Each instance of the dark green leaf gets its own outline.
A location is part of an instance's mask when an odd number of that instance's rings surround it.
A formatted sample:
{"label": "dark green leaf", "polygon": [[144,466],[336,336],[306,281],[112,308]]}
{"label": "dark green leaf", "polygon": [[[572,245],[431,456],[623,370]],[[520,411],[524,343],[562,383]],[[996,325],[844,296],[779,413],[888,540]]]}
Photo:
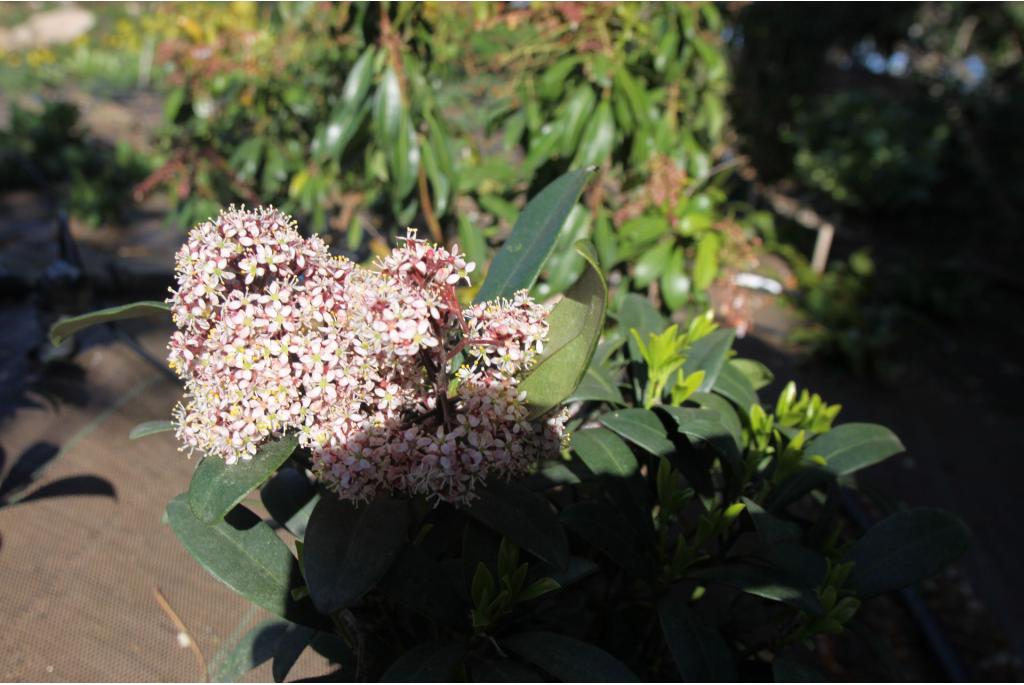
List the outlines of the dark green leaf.
{"label": "dark green leaf", "polygon": [[658,279],[667,268],[673,251],[674,244],[670,241],[664,241],[657,244],[645,251],[635,263],[633,270],[634,283],[638,289],[646,288],[649,284]]}
{"label": "dark green leaf", "polygon": [[517,290],[528,289],[532,286],[551,251],[560,230],[593,172],[589,169],[580,169],[561,176],[546,187],[526,205],[515,224],[511,234],[492,262],[486,279],[475,297],[476,303],[502,297],[511,298]]}
{"label": "dark green leaf", "polygon": [[619,325],[627,337],[631,359],[640,360],[641,356],[634,337],[629,334],[630,329],[636,329],[642,340],[647,341],[650,334],[661,333],[668,325],[666,320],[653,306],[646,298],[632,292],[624,297],[618,309],[617,318]]}
{"label": "dark green leaf", "polygon": [[727,363],[734,367],[746,377],[755,391],[759,390],[771,384],[774,379],[774,374],[762,363],[752,359],[738,358],[734,358]]}
{"label": "dark green leaf", "polygon": [[658,601],[658,613],[664,637],[683,681],[688,682],[734,682],[738,679],[734,659],[726,642],[718,630],[703,623],[688,607],[685,598],[674,593]]}
{"label": "dark green leaf", "polygon": [[287,435],[261,446],[251,460],[241,460],[231,465],[216,457],[205,457],[194,472],[189,489],[189,504],[196,516],[207,524],[220,519],[237,504],[243,500],[247,494],[267,480],[290,456],[298,445],[295,436]]}
{"label": "dark green leaf", "polygon": [[705,376],[698,390],[702,392],[710,391],[714,387],[735,337],[735,331],[731,329],[721,329],[713,332],[695,342],[690,348],[683,369],[686,376],[701,370],[705,372]]}
{"label": "dark green leaf", "polygon": [[553,677],[563,682],[637,682],[638,678],[620,661],[597,647],[570,637],[554,633],[538,631],[514,635],[501,641],[502,647],[539,667]]}
{"label": "dark green leaf", "polygon": [[727,398],[736,404],[745,414],[749,413],[751,406],[759,401],[756,393],[746,376],[729,362],[722,366],[718,377],[713,386],[713,391]]}
{"label": "dark green leaf", "polygon": [[687,399],[703,408],[712,410],[718,413],[721,422],[729,432],[738,447],[743,445],[742,434],[742,423],[733,406],[730,402],[719,395],[708,393],[696,392]]}
{"label": "dark green leaf", "polygon": [[880,462],[905,450],[904,446],[893,432],[881,425],[864,423],[849,423],[838,426],[809,442],[804,452],[809,456],[823,456],[826,462],[825,468],[837,475],[846,475]]}
{"label": "dark green leaf", "polygon": [[727,565],[703,568],[689,574],[694,578],[735,588],[746,593],[767,599],[784,603],[816,615],[820,614],[822,610],[820,602],[813,588],[804,586],[781,570],[757,564],[739,563],[732,563]]}
{"label": "dark green leaf", "polygon": [[821,683],[828,682],[822,673],[812,666],[789,657],[778,657],[772,665],[774,682],[781,683]]}
{"label": "dark green leaf", "polygon": [[656,455],[666,455],[672,452],[674,448],[661,421],[653,411],[636,408],[618,410],[600,416],[601,423],[627,440]]}
{"label": "dark green leaf", "polygon": [[247,673],[273,657],[281,639],[290,624],[279,620],[268,620],[260,623],[243,636],[227,653],[220,652],[211,660],[210,677],[211,682],[237,682]]}
{"label": "dark green leaf", "polygon": [[406,530],[408,519],[407,502],[380,497],[360,506],[329,495],[321,498],[310,517],[303,547],[303,560],[305,577],[314,603],[322,613],[330,613],[351,606],[375,586],[391,567],[406,540]]}
{"label": "dark green leaf", "polygon": [[747,512],[751,518],[759,539],[763,544],[768,545],[799,539],[801,531],[797,524],[778,518],[770,514],[754,501],[748,498],[743,498]]}
{"label": "dark green leaf", "polygon": [[625,403],[620,390],[611,372],[604,365],[596,365],[593,359],[583,378],[571,396],[569,401],[599,401],[621,405]]}
{"label": "dark green leaf", "polygon": [[624,516],[609,503],[602,500],[590,500],[571,505],[561,512],[561,519],[567,528],[600,551],[615,563],[634,576],[645,577],[651,574],[653,566],[644,539],[627,521]]}
{"label": "dark green leaf", "polygon": [[583,275],[566,293],[552,311],[548,319],[551,332],[543,353],[537,363],[519,385],[519,390],[526,393],[531,418],[539,417],[559,405],[576,390],[589,365],[604,323],[607,289],[599,269],[593,247],[588,243],[580,242],[575,248],[587,260],[587,267]]}
{"label": "dark green leaf", "polygon": [[702,409],[664,406],[660,409],[669,414],[676,422],[679,431],[692,439],[708,443],[722,458],[723,462],[735,470],[742,470],[742,462],[741,445],[736,442],[733,435],[720,418],[717,412],[709,409]]}
{"label": "dark green leaf", "polygon": [[568,545],[564,531],[558,517],[544,497],[513,484],[493,481],[479,493],[479,497],[468,510],[469,514],[482,523],[543,560],[559,568],[565,568],[568,561]]}
{"label": "dark green leaf", "polygon": [[381,591],[398,603],[412,611],[422,614],[443,625],[461,629],[467,622],[469,607],[464,605],[450,577],[440,565],[417,546],[406,546],[393,566],[380,583]]}
{"label": "dark green leaf", "polygon": [[62,318],[50,328],[50,340],[54,345],[58,345],[66,338],[78,331],[92,326],[107,322],[156,315],[167,315],[170,311],[170,306],[164,302],[154,301],[142,301],[96,311],[73,317]]}
{"label": "dark green leaf", "polygon": [[615,433],[605,428],[593,428],[577,431],[572,435],[571,447],[593,474],[600,476],[605,475],[619,477],[628,477],[637,471],[638,465],[636,459],[628,445]]}
{"label": "dark green leaf", "polygon": [[786,478],[770,492],[765,501],[766,508],[770,511],[779,512],[811,491],[817,489],[823,489],[836,478],[832,473],[816,467],[806,467]]}
{"label": "dark green leaf", "polygon": [[261,501],[274,520],[298,538],[303,540],[310,515],[320,498],[314,487],[305,474],[294,468],[283,468],[261,489]]}
{"label": "dark green leaf", "polygon": [[526,665],[511,659],[490,660],[474,659],[471,663],[470,667],[473,682],[484,683],[509,682],[545,682],[544,677],[538,672]]}
{"label": "dark green leaf", "polygon": [[662,297],[668,309],[673,310],[679,309],[686,303],[691,287],[691,280],[685,270],[685,256],[682,247],[675,247],[661,275],[660,281]]}
{"label": "dark green leaf", "polygon": [[129,434],[129,439],[133,440],[159,433],[175,430],[174,422],[162,420],[152,420],[136,425]]}
{"label": "dark green leaf", "polygon": [[272,670],[274,681],[279,683],[284,682],[289,672],[301,655],[310,644],[317,632],[315,629],[290,623],[280,639],[273,657]]}
{"label": "dark green leaf", "polygon": [[172,529],[190,555],[217,579],[252,602],[275,614],[299,623],[317,625],[318,620],[308,603],[296,603],[291,597],[291,589],[301,583],[295,559],[283,541],[251,511],[239,505],[223,519],[210,526],[196,518],[187,502],[187,494],[182,493],[167,505],[167,516]]}
{"label": "dark green leaf", "polygon": [[920,508],[894,514],[871,528],[847,553],[846,560],[855,562],[848,582],[860,597],[866,598],[908,586],[933,575],[963,555],[969,545],[969,531],[963,522],[953,514],[937,509]]}
{"label": "dark green leaf", "polygon": [[466,653],[466,645],[460,641],[442,641],[419,645],[399,657],[387,670],[381,678],[381,682],[451,682],[457,680],[457,672]]}

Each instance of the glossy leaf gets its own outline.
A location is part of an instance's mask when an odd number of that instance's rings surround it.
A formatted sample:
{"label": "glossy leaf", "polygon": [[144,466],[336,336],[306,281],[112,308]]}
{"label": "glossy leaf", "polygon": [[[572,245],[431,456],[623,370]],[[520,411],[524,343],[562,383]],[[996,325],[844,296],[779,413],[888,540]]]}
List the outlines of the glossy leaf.
{"label": "glossy leaf", "polygon": [[738,680],[734,659],[726,642],[718,630],[705,624],[690,610],[684,597],[676,592],[658,601],[657,609],[663,635],[675,662],[682,680],[686,682],[734,682]]}
{"label": "glossy leaf", "polygon": [[787,604],[816,615],[820,614],[822,610],[821,604],[813,588],[807,586],[781,570],[758,564],[748,563],[733,563],[724,565],[703,568],[690,574],[694,578],[733,587],[748,594]]}
{"label": "glossy leaf", "polygon": [[721,368],[713,387],[713,391],[727,398],[736,404],[745,414],[749,413],[751,406],[758,403],[759,399],[750,382],[744,374],[728,361]]}
{"label": "glossy leaf", "polygon": [[568,636],[547,632],[538,631],[518,634],[499,641],[502,647],[537,666],[559,681],[566,682],[637,682],[638,678],[619,660],[597,647]]}
{"label": "glossy leaf", "polygon": [[600,166],[610,157],[614,145],[616,132],[614,118],[609,100],[603,100],[596,108],[585,128],[573,163],[573,167],[588,167],[594,165]]}
{"label": "glossy leaf", "polygon": [[587,260],[587,267],[583,275],[565,294],[549,315],[550,336],[544,350],[537,363],[519,385],[519,390],[526,393],[531,418],[539,417],[562,403],[577,388],[589,365],[603,327],[607,297],[607,289],[592,246],[588,243],[579,243],[575,248]]}
{"label": "glossy leaf", "polygon": [[593,172],[589,169],[580,169],[563,175],[547,186],[526,205],[516,222],[509,237],[492,262],[486,279],[475,297],[474,302],[489,301],[500,297],[511,298],[518,290],[531,288],[551,252],[560,230]]}
{"label": "glossy leaf", "polygon": [[297,439],[290,434],[263,445],[249,461],[241,460],[231,465],[216,457],[205,457],[193,474],[188,495],[190,508],[200,520],[209,523],[219,520],[249,493],[271,477],[291,455],[297,447]]}
{"label": "glossy leaf", "polygon": [[645,251],[634,264],[633,273],[634,282],[637,288],[641,289],[645,288],[654,281],[660,278],[668,267],[674,246],[671,240],[659,243]]}
{"label": "glossy leaf", "polygon": [[906,450],[899,439],[890,429],[880,425],[865,423],[848,423],[833,428],[828,432],[810,441],[806,447],[805,452],[808,456],[822,456],[825,460],[825,468],[837,475],[846,475],[878,463]]}
{"label": "glossy leaf", "polygon": [[656,455],[667,455],[673,451],[674,447],[661,421],[653,411],[636,408],[608,412],[600,417],[601,423],[627,440]]}
{"label": "glossy leaf", "polygon": [[638,468],[638,463],[629,446],[617,435],[606,428],[590,428],[574,432],[570,446],[594,475],[602,476],[627,477],[635,473]]}
{"label": "glossy leaf", "polygon": [[452,640],[422,644],[410,650],[397,659],[386,671],[381,678],[381,682],[452,682],[458,680],[458,670],[466,654],[466,645],[461,641]]}
{"label": "glossy leaf", "polygon": [[565,568],[569,557],[568,543],[562,525],[546,499],[515,484],[499,482],[492,482],[480,492],[480,496],[467,510],[471,516],[489,528],[503,535],[522,548],[558,568]]}
{"label": "glossy leaf", "polygon": [[573,401],[600,401],[619,405],[624,404],[624,399],[618,386],[610,371],[604,365],[595,365],[596,359],[593,359],[580,383],[569,399]]}
{"label": "glossy leaf", "polygon": [[99,310],[77,316],[63,318],[54,324],[50,330],[50,340],[55,345],[59,345],[63,340],[77,332],[86,328],[107,322],[158,315],[169,316],[170,306],[164,302],[156,301],[142,301],[133,303]]}
{"label": "glossy leaf", "polygon": [[759,390],[771,384],[774,379],[774,375],[767,366],[757,360],[741,358],[734,358],[727,363],[732,366],[742,373],[748,380],[755,391]]}
{"label": "glossy leaf", "polygon": [[691,346],[683,367],[685,376],[701,370],[705,372],[705,377],[698,390],[704,392],[712,390],[725,363],[735,337],[735,331],[731,329],[719,329],[699,339]]}
{"label": "glossy leaf", "polygon": [[717,412],[713,410],[665,406],[660,409],[669,414],[676,421],[679,432],[694,440],[706,442],[722,457],[724,461],[737,471],[742,469],[742,445],[736,442],[733,434],[720,418]]}
{"label": "glossy leaf", "polygon": [[860,597],[866,598],[912,585],[939,572],[942,568],[962,556],[969,546],[969,531],[963,522],[951,513],[935,509],[919,508],[894,514],[869,529],[847,553],[845,560],[855,562],[848,581]]}
{"label": "glossy leaf", "polygon": [[765,501],[766,509],[777,513],[815,489],[824,489],[835,480],[834,474],[821,468],[813,467],[805,467],[785,479],[771,491]]}
{"label": "glossy leaf", "polygon": [[322,613],[330,613],[353,605],[375,586],[391,567],[405,542],[408,519],[408,502],[380,497],[359,506],[332,496],[325,496],[318,502],[308,522],[303,549],[303,566],[306,580],[314,603]]}
{"label": "glossy leaf", "polygon": [[685,305],[691,289],[691,280],[685,270],[685,256],[681,247],[675,247],[660,277],[661,294],[668,309],[675,310]]}
{"label": "glossy leaf", "polygon": [[262,503],[274,520],[298,538],[303,540],[309,519],[320,497],[315,488],[305,474],[294,468],[283,468],[263,486],[260,494]]}
{"label": "glossy leaf", "polygon": [[691,395],[688,401],[693,402],[705,409],[716,411],[719,420],[728,431],[737,445],[742,447],[743,443],[742,436],[742,423],[732,404],[720,395],[698,392]]}
{"label": "glossy leaf", "polygon": [[301,582],[295,560],[288,548],[272,529],[248,509],[237,507],[226,518],[211,525],[203,522],[194,515],[187,501],[187,494],[181,494],[168,504],[166,512],[172,530],[192,557],[218,580],[252,602],[272,613],[298,623],[318,625],[315,614],[307,603],[297,603],[291,597],[291,589]]}

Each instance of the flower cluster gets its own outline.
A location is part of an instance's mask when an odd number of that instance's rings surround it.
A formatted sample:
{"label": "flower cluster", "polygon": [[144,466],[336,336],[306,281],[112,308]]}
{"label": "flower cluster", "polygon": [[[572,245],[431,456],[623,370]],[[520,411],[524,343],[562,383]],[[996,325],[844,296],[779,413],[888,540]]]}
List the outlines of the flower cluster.
{"label": "flower cluster", "polygon": [[[532,423],[518,381],[541,353],[547,333],[547,310],[520,291],[514,298],[461,308],[454,287],[469,280],[473,267],[455,247],[451,251],[418,239],[411,230],[400,246],[369,270],[332,255],[318,238],[302,239],[290,218],[274,209],[230,210],[194,229],[177,255],[178,286],[170,299],[177,331],[171,338],[169,364],[185,381],[186,398],[175,410],[178,439],[187,447],[231,462],[251,458],[265,441],[291,430],[311,453],[314,475],[343,498],[362,502],[382,492],[417,494],[458,503],[470,501],[478,484],[488,478],[523,474],[542,456],[556,454],[564,442],[564,415]],[[464,364],[453,372],[452,361],[460,356]]]}

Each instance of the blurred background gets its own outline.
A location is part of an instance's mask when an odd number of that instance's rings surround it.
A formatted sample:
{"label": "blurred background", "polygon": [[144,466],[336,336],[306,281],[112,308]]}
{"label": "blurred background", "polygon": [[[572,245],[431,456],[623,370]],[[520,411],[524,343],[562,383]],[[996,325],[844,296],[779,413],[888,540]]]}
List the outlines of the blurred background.
{"label": "blurred background", "polygon": [[826,673],[838,680],[1021,680],[1024,676],[1024,591],[1017,577],[1024,558],[1012,521],[1022,483],[1020,402],[1024,241],[1019,240],[1024,193],[1024,5],[953,3],[850,4],[652,3],[24,3],[0,3],[0,578],[0,618],[7,628],[0,678],[7,680],[187,680],[231,670],[224,653],[261,615],[197,569],[160,520],[164,504],[184,487],[192,468],[168,433],[134,444],[126,435],[140,421],[165,417],[181,392],[163,362],[169,324],[108,325],[59,348],[46,342],[45,331],[58,316],[140,299],[163,299],[173,280],[173,256],[189,228],[230,203],[278,205],[341,253],[363,262],[382,252],[408,224],[439,242],[459,242],[482,271],[529,197],[566,170],[594,164],[599,172],[570,216],[534,295],[551,298],[573,283],[584,265],[568,247],[581,237],[593,239],[617,298],[637,291],[680,321],[708,307],[743,335],[739,350],[768,364],[777,379],[761,396],[773,399],[789,378],[845,407],[841,419],[882,422],[898,432],[909,452],[866,474],[859,483],[878,517],[904,504],[939,506],[959,513],[973,530],[974,546],[965,562],[911,594],[879,600],[865,634],[824,646]]}

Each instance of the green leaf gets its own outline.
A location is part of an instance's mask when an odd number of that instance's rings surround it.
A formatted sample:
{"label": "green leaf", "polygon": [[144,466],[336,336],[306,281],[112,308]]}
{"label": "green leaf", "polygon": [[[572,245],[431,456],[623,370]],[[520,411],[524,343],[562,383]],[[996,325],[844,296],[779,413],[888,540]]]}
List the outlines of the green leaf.
{"label": "green leaf", "polygon": [[685,599],[676,593],[659,600],[657,608],[663,634],[681,677],[684,682],[734,682],[738,680],[734,659],[726,642],[718,630],[703,623],[689,608]]}
{"label": "green leaf", "polygon": [[452,185],[447,175],[442,171],[433,146],[429,144],[421,146],[424,168],[431,187],[433,191],[433,207],[438,217],[444,216],[447,209]]}
{"label": "green leaf", "polygon": [[240,460],[231,465],[216,457],[205,457],[192,476],[188,495],[190,508],[201,521],[211,523],[220,519],[254,489],[270,478],[291,455],[297,447],[296,436],[287,435],[262,445],[250,460]]}
{"label": "green leaf", "polygon": [[577,251],[587,259],[587,269],[577,282],[568,290],[549,315],[550,334],[542,356],[519,385],[519,390],[526,393],[531,418],[539,417],[556,407],[576,390],[589,365],[603,327],[607,300],[607,288],[599,269],[593,247],[589,243],[581,242],[576,245]]}
{"label": "green leaf", "polygon": [[225,653],[220,651],[211,661],[210,682],[237,682],[247,673],[273,657],[281,640],[290,624],[279,620],[266,620],[255,626]]}
{"label": "green leaf", "polygon": [[596,365],[593,359],[583,378],[571,396],[569,401],[599,401],[621,405],[625,403],[621,392],[610,371],[602,365]]}
{"label": "green leaf", "polygon": [[465,251],[468,258],[476,264],[478,269],[483,268],[488,255],[488,247],[483,232],[471,223],[468,217],[464,214],[459,214],[457,227],[459,244]]}
{"label": "green leaf", "polygon": [[373,64],[376,51],[376,46],[368,46],[353,65],[344,83],[340,98],[340,104],[345,107],[353,108],[361,104],[365,99],[372,83],[373,71]]}
{"label": "green leaf", "polygon": [[685,255],[682,247],[675,247],[670,258],[663,271],[660,278],[661,294],[668,309],[675,310],[685,305],[691,289],[691,280],[685,270]]}
{"label": "green leaf", "polygon": [[729,432],[736,444],[742,447],[743,443],[742,434],[742,424],[740,419],[731,403],[720,395],[697,392],[690,396],[689,401],[693,402],[705,409],[709,409],[718,413],[719,420]]}
{"label": "green leaf", "polygon": [[752,359],[738,358],[734,358],[727,363],[732,366],[742,373],[747,379],[755,391],[759,390],[771,384],[774,379],[774,374],[762,363]]}
{"label": "green leaf", "polygon": [[912,585],[937,573],[944,567],[962,556],[969,546],[969,531],[963,522],[953,514],[937,509],[920,508],[894,514],[871,528],[848,551],[845,560],[855,562],[848,581],[860,597],[866,598]]}
{"label": "green leaf", "polygon": [[709,409],[701,409],[665,406],[661,406],[661,410],[667,413],[675,419],[679,431],[690,438],[708,443],[723,459],[723,463],[726,463],[736,471],[742,470],[742,444],[737,443],[731,431],[720,418],[717,412]]}
{"label": "green leaf", "polygon": [[568,542],[558,517],[544,497],[513,484],[498,481],[491,483],[479,493],[479,497],[467,511],[471,516],[493,530],[503,535],[522,548],[560,569],[566,566],[569,556]]}
{"label": "green leaf", "polygon": [[685,376],[701,370],[705,372],[704,380],[699,388],[700,392],[708,392],[714,387],[735,337],[735,331],[731,329],[719,329],[699,339],[691,346],[683,367]]}
{"label": "green leaf", "polygon": [[670,241],[664,241],[657,244],[647,250],[635,263],[633,273],[635,286],[640,289],[645,288],[652,282],[659,279],[668,266],[673,250],[674,244]]}
{"label": "green leaf", "polygon": [[658,334],[665,330],[668,324],[666,320],[645,297],[630,292],[623,298],[617,312],[617,319],[619,326],[626,335],[629,347],[631,358],[635,360],[642,359],[634,336],[629,334],[630,329],[636,329],[641,339],[646,341],[651,334]]}
{"label": "green leaf", "polygon": [[166,512],[172,530],[192,557],[218,580],[252,602],[272,613],[297,623],[317,626],[321,622],[307,602],[296,603],[292,598],[291,589],[301,582],[295,559],[285,544],[270,527],[249,510],[240,506],[212,525],[204,523],[194,515],[187,501],[187,494],[183,493],[169,503]]}
{"label": "green leaf", "polygon": [[721,240],[718,232],[710,231],[703,235],[698,243],[693,272],[693,282],[695,288],[702,291],[707,289],[714,280],[718,273],[719,263],[718,253],[721,248]]}
{"label": "green leaf", "polygon": [[558,680],[564,682],[637,682],[638,678],[619,660],[597,647],[567,636],[543,631],[516,634],[499,642],[503,648],[534,664]]}
{"label": "green leaf", "polygon": [[464,642],[451,640],[428,643],[415,647],[398,658],[381,677],[381,682],[452,682],[458,680],[458,670],[466,654],[466,646]]}
{"label": "green leaf", "polygon": [[816,489],[825,489],[829,483],[834,482],[835,476],[831,472],[815,467],[806,467],[786,478],[776,487],[771,491],[765,501],[765,506],[769,511],[776,512],[780,511],[801,498],[809,492]]}
{"label": "green leaf", "polygon": [[801,662],[789,657],[777,657],[773,664],[772,669],[774,682],[781,683],[823,683],[828,681],[822,673],[812,666]]}
{"label": "green leaf", "polygon": [[458,629],[466,626],[469,608],[462,600],[449,575],[439,563],[427,555],[420,547],[411,545],[405,547],[380,584],[381,591],[401,606],[428,617],[440,624]]}
{"label": "green leaf", "polygon": [[173,422],[162,420],[152,420],[136,425],[129,434],[129,439],[133,440],[159,433],[176,430]]}
{"label": "green leaf", "polygon": [[635,473],[638,468],[637,460],[626,443],[613,432],[605,428],[591,428],[575,432],[572,437],[571,447],[593,474],[600,476],[605,475],[619,477],[627,477]]}
{"label": "green leaf", "polygon": [[600,422],[627,440],[656,455],[667,455],[675,450],[661,421],[653,411],[636,408],[608,412],[600,417]]}
{"label": "green leaf", "polygon": [[564,57],[546,70],[537,81],[537,93],[544,99],[553,99],[563,92],[568,78],[571,73],[581,61],[580,56],[572,56]]}
{"label": "green leaf", "polygon": [[822,612],[821,604],[813,588],[806,586],[782,570],[751,563],[732,563],[724,565],[704,568],[690,573],[690,577],[735,588],[748,594],[787,604],[819,616]]}
{"label": "green leaf", "polygon": [[643,538],[626,520],[623,513],[604,500],[587,500],[570,506],[561,512],[560,518],[567,528],[608,557],[611,561],[620,566],[632,576],[647,577],[651,575],[653,568],[648,549]]}
{"label": "green leaf", "polygon": [[274,520],[280,524],[300,540],[304,538],[309,519],[320,497],[304,473],[294,468],[283,468],[263,486],[260,494],[262,503]]}
{"label": "green leaf", "polygon": [[806,447],[805,454],[809,456],[821,456],[826,460],[825,468],[838,476],[849,474],[881,462],[894,455],[905,451],[905,447],[894,433],[884,426],[866,423],[849,423],[835,427],[828,432],[811,440]]}
{"label": "green leaf", "polygon": [[159,301],[143,301],[99,310],[73,317],[65,317],[54,324],[50,330],[50,340],[54,345],[58,345],[65,339],[78,331],[89,327],[107,322],[156,315],[167,315],[170,311],[170,305]]}
{"label": "green leaf", "polygon": [[289,624],[280,639],[273,657],[272,670],[274,681],[279,683],[284,682],[288,674],[301,655],[310,644],[317,632],[315,629],[293,624]]}
{"label": "green leaf", "polygon": [[798,525],[789,521],[785,521],[770,514],[753,500],[746,498],[741,499],[746,506],[745,510],[751,518],[760,541],[766,545],[772,545],[783,542],[796,540],[800,539],[801,531]]}
{"label": "green leaf", "polygon": [[588,82],[578,86],[569,96],[565,102],[563,117],[561,147],[560,151],[563,158],[572,156],[580,142],[584,127],[594,109],[596,98],[592,87]]}
{"label": "green leaf", "polygon": [[614,145],[616,132],[614,118],[610,102],[606,99],[599,104],[588,122],[581,139],[573,165],[575,167],[599,166],[605,162],[611,154]]}
{"label": "green leaf", "polygon": [[749,413],[751,406],[759,402],[756,392],[745,375],[729,362],[722,366],[713,387],[713,391],[725,397],[735,403],[745,414]]}
{"label": "green leaf", "polygon": [[516,222],[508,239],[493,260],[486,279],[475,297],[475,302],[483,302],[501,297],[510,298],[519,290],[532,287],[551,251],[560,230],[593,172],[591,169],[580,169],[563,175],[548,185],[526,205]]}
{"label": "green leaf", "polygon": [[511,659],[492,660],[474,659],[471,664],[472,681],[482,683],[509,682],[545,682],[542,675],[528,666]]}
{"label": "green leaf", "polygon": [[527,586],[519,595],[516,599],[517,602],[526,602],[560,589],[561,585],[551,577],[541,578]]}
{"label": "green leaf", "polygon": [[391,567],[406,540],[406,529],[408,521],[408,502],[380,497],[360,506],[328,494],[321,498],[310,517],[303,547],[303,565],[306,580],[314,603],[322,613],[329,613],[352,606],[378,583]]}

